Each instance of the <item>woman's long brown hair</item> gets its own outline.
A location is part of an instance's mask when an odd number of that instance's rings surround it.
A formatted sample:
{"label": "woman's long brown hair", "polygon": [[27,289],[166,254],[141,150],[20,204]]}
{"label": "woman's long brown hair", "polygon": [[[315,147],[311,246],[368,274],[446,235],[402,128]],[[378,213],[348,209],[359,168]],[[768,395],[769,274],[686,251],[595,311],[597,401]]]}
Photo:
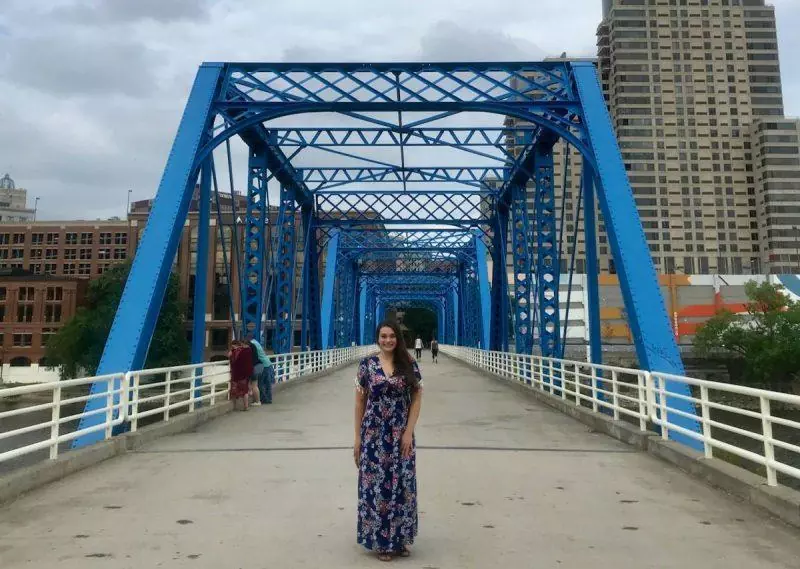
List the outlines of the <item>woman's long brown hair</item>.
{"label": "woman's long brown hair", "polygon": [[393,365],[396,373],[402,374],[405,378],[412,391],[418,389],[419,380],[414,372],[413,364],[402,334],[397,323],[388,320],[380,323],[376,329],[376,343],[378,343],[381,329],[387,327],[394,331],[396,338],[396,345],[393,354]]}

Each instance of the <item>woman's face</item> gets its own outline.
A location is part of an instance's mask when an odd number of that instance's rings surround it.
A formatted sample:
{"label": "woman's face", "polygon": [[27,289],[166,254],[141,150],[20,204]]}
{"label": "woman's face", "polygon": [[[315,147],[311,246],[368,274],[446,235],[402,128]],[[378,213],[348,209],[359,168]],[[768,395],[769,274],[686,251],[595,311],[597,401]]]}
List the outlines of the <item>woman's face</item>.
{"label": "woman's face", "polygon": [[388,327],[383,327],[379,330],[378,339],[378,343],[381,350],[385,352],[390,352],[395,349],[397,342],[396,334],[392,328]]}

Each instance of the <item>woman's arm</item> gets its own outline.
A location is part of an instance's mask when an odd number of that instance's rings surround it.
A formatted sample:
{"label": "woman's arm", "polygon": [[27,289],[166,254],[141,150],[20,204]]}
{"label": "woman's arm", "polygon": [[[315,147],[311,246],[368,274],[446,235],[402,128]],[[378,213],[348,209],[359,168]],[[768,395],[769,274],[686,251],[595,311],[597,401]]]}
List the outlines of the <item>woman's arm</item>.
{"label": "woman's arm", "polygon": [[355,421],[354,454],[354,458],[356,466],[359,467],[359,461],[361,445],[361,426],[366,407],[367,396],[366,392],[363,388],[357,387],[355,390],[355,412],[354,417]]}
{"label": "woman's arm", "polygon": [[411,398],[411,404],[409,410],[409,415],[407,425],[401,440],[401,448],[402,456],[406,458],[410,456],[411,452],[414,430],[421,410],[422,388],[418,388],[412,392]]}

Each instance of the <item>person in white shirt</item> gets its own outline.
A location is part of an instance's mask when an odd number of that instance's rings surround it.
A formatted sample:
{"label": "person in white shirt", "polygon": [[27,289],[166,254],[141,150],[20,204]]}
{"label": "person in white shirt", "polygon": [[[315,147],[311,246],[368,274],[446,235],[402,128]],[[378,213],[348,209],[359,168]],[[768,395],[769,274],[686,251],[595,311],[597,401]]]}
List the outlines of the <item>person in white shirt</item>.
{"label": "person in white shirt", "polygon": [[421,338],[418,336],[415,341],[415,350],[416,358],[419,359],[421,358],[423,345],[422,342]]}

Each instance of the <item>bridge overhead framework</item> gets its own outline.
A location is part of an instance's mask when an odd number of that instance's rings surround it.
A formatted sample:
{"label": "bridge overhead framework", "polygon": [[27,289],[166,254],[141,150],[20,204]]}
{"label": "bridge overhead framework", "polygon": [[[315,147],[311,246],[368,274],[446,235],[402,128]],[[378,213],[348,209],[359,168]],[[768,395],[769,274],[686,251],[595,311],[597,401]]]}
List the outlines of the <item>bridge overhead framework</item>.
{"label": "bridge overhead framework", "polygon": [[[641,368],[681,374],[683,369],[627,176],[594,66],[587,62],[554,61],[522,63],[205,63],[198,70],[97,374],[123,372],[143,366],[191,198],[199,180],[200,229],[197,236],[192,362],[202,361],[205,333],[209,230],[219,230],[229,287],[240,285],[241,306],[230,306],[237,333],[270,340],[275,353],[357,344],[371,339],[374,325],[394,306],[426,306],[437,315],[440,339],[448,343],[509,351],[562,358],[566,326],[561,325],[559,283],[562,264],[574,269],[578,228],[583,230],[586,247],[591,362],[601,363],[596,220],[599,205],[622,290]],[[227,250],[225,227],[209,223],[224,185],[232,193],[243,169],[247,190],[247,211],[235,212]],[[699,431],[685,385],[669,382],[666,394],[686,430]],[[567,189],[567,174],[554,171],[554,152],[558,144],[566,157],[573,148],[581,157],[581,184]],[[566,212],[556,199],[556,187],[563,179],[562,196],[569,190],[579,195],[577,212]],[[83,426],[100,421],[95,403],[89,403]],[[565,235],[565,215],[575,215],[575,235]],[[95,441],[100,434],[78,438],[76,447]],[[673,432],[674,437],[694,446],[694,440]],[[300,343],[295,345],[295,323],[299,321]],[[103,393],[107,385],[98,382],[92,392]],[[558,372],[548,379],[557,386]]]}

